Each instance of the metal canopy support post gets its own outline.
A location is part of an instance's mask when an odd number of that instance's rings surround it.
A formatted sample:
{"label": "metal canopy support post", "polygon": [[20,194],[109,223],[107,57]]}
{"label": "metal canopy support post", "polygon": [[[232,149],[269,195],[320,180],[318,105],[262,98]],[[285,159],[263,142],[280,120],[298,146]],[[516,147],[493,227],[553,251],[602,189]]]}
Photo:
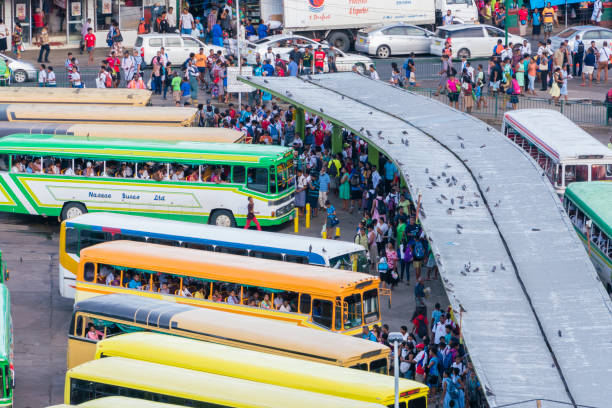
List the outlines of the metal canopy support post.
{"label": "metal canopy support post", "polygon": [[334,155],[341,152],[342,150],[342,127],[335,123],[333,124],[332,133],[332,139],[331,144],[332,148],[332,152]]}
{"label": "metal canopy support post", "polygon": [[374,143],[368,143],[368,162],[372,165],[376,166],[378,169],[379,165],[379,152]]}
{"label": "metal canopy support post", "polygon": [[296,114],[295,123],[296,131],[302,140],[305,136],[305,112],[303,108],[296,107],[295,112],[296,110]]}

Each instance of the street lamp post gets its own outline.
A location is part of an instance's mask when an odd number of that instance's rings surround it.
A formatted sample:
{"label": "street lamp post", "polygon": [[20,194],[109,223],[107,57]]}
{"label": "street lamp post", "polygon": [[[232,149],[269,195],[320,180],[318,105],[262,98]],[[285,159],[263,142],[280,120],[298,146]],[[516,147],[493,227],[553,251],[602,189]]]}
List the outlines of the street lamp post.
{"label": "street lamp post", "polygon": [[505,46],[509,45],[508,44],[508,12],[510,5],[510,0],[504,0],[505,12],[504,24],[505,32]]}
{"label": "street lamp post", "polygon": [[[241,35],[240,30],[241,26],[240,15],[240,0],[236,0],[236,7],[237,33],[236,37],[237,43],[236,41],[237,55],[239,72],[238,76],[242,74],[241,49],[240,50],[241,44],[240,39]],[[241,92],[238,92],[238,108],[240,112],[242,108]]]}
{"label": "street lamp post", "polygon": [[394,408],[399,408],[399,355],[398,348],[399,344],[403,341],[403,335],[399,332],[390,332],[388,336],[388,342],[393,343],[394,349],[394,367],[395,389],[395,395]]}

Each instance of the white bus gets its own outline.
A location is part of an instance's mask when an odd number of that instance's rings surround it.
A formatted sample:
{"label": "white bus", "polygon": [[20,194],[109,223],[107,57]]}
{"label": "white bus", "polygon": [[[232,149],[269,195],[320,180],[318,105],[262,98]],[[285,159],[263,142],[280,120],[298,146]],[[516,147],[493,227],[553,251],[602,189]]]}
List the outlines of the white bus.
{"label": "white bus", "polygon": [[140,241],[173,246],[177,246],[289,262],[317,265],[363,272],[367,272],[367,260],[365,251],[362,246],[349,242],[270,232],[234,228],[113,213],[98,212],[85,214],[63,221],[60,231],[59,289],[63,297],[74,298],[76,273],[78,268],[80,250],[95,244],[118,239]]}
{"label": "white bus", "polygon": [[612,180],[612,151],[559,112],[545,109],[527,109],[510,111],[505,114],[502,126],[502,133],[529,154],[545,172],[558,194],[563,195],[568,184],[577,181],[597,181]]}

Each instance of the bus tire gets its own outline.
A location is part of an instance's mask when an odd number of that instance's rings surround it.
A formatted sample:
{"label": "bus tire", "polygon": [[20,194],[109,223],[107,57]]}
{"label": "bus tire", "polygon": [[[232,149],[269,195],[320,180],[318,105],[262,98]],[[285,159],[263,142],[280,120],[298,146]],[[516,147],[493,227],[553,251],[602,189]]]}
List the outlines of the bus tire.
{"label": "bus tire", "polygon": [[61,221],[73,218],[88,212],[86,207],[82,204],[77,202],[66,202],[63,207],[60,216]]}
{"label": "bus tire", "polygon": [[211,215],[209,219],[209,224],[218,226],[231,227],[236,227],[236,223],[235,219],[233,215],[229,210],[220,209],[218,210],[214,210]]}
{"label": "bus tire", "polygon": [[351,47],[351,41],[349,36],[346,32],[342,31],[333,31],[327,38],[328,43],[339,49],[344,52],[348,52]]}

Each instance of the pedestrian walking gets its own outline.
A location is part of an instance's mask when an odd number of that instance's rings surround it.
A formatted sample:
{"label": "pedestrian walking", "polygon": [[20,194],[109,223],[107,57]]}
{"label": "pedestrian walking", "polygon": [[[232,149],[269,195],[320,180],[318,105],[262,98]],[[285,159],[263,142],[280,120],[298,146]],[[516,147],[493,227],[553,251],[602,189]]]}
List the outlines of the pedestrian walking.
{"label": "pedestrian walking", "polygon": [[369,66],[370,78],[374,80],[380,80],[380,78],[373,64],[370,64]]}
{"label": "pedestrian walking", "polygon": [[593,3],[593,12],[591,18],[591,23],[596,26],[600,24],[602,15],[603,8],[603,4],[602,0],[595,0]]}
{"label": "pedestrian walking", "polygon": [[56,80],[56,76],[55,74],[52,66],[48,66],[47,69],[47,79],[46,86],[49,87],[56,87],[57,85]]}
{"label": "pedestrian walking", "polygon": [[22,59],[21,54],[23,50],[23,40],[22,42],[23,29],[20,22],[16,22],[12,37],[12,49],[13,53],[17,56],[17,59]]}
{"label": "pedestrian walking", "polygon": [[528,23],[528,11],[526,5],[523,3],[521,7],[518,12],[519,28],[519,34],[521,37],[525,37],[526,35]]}
{"label": "pedestrian walking", "polygon": [[124,57],[122,58],[121,67],[123,71],[123,75],[126,85],[133,79],[135,71],[135,63],[134,59],[127,50],[124,53]]}
{"label": "pedestrian walking", "polygon": [[87,65],[91,64],[93,63],[94,55],[94,51],[96,43],[96,37],[93,33],[93,27],[88,27],[87,32],[84,37],[84,43],[86,52],[87,50],[88,56],[88,60]]}
{"label": "pedestrian walking", "polygon": [[50,46],[49,43],[49,35],[48,31],[46,27],[42,27],[40,34],[40,49],[38,58],[38,62],[44,62],[48,63],[49,61]]}
{"label": "pedestrian walking", "polygon": [[598,67],[596,78],[597,82],[600,82],[601,73],[603,72],[604,76],[604,82],[607,83],[608,77],[608,66],[610,59],[612,55],[612,50],[608,46],[608,42],[604,40],[603,45],[599,50]]}
{"label": "pedestrian walking", "polygon": [[544,38],[548,38],[552,35],[553,25],[555,18],[555,11],[552,6],[550,2],[547,2],[542,12],[542,18],[544,26]]}
{"label": "pedestrian walking", "polygon": [[549,65],[547,53],[545,50],[539,58],[539,66],[541,85],[541,91],[546,91],[548,88],[548,67]]}
{"label": "pedestrian walking", "polygon": [[117,21],[113,19],[111,22],[111,26],[108,34],[109,38],[110,44],[109,44],[116,53],[118,55],[122,55],[122,46],[123,38]]}
{"label": "pedestrian walking", "polygon": [[339,184],[339,197],[342,201],[342,210],[349,211],[350,191],[349,175],[346,168],[342,166],[340,179]]}
{"label": "pedestrian walking", "polygon": [[81,36],[80,40],[79,47],[80,54],[83,54],[86,50],[87,47],[85,38],[88,33],[89,33],[89,29],[92,28],[91,21],[92,23],[91,18],[88,18],[81,28]]}
{"label": "pedestrian walking", "polygon": [[572,75],[575,77],[582,77],[584,55],[585,51],[585,47],[584,44],[578,35],[576,35],[574,43],[574,47],[572,53]]}
{"label": "pedestrian walking", "polygon": [[45,64],[41,64],[40,67],[41,67],[39,71],[38,72],[38,81],[39,87],[44,87],[46,86],[47,78],[47,73],[46,66]]}
{"label": "pedestrian walking", "polygon": [[459,109],[459,102],[460,88],[461,86],[459,80],[456,79],[454,74],[452,72],[447,81],[446,86],[447,93],[448,91],[449,104],[452,108],[454,104],[455,109]]}
{"label": "pedestrian walking", "polygon": [[261,231],[261,227],[256,217],[256,213],[254,210],[254,204],[253,197],[249,196],[248,198],[246,223],[244,229],[249,229],[251,223],[254,223],[258,231]]}
{"label": "pedestrian walking", "polygon": [[539,8],[534,8],[534,9],[531,15],[532,32],[532,36],[535,38],[539,38],[541,31],[541,26],[542,18],[541,14],[538,9]]}
{"label": "pedestrian walking", "polygon": [[337,216],[335,208],[328,199],[325,202],[326,215],[327,213],[325,226],[326,232],[326,239],[333,239],[333,228],[339,224],[339,220]]}

